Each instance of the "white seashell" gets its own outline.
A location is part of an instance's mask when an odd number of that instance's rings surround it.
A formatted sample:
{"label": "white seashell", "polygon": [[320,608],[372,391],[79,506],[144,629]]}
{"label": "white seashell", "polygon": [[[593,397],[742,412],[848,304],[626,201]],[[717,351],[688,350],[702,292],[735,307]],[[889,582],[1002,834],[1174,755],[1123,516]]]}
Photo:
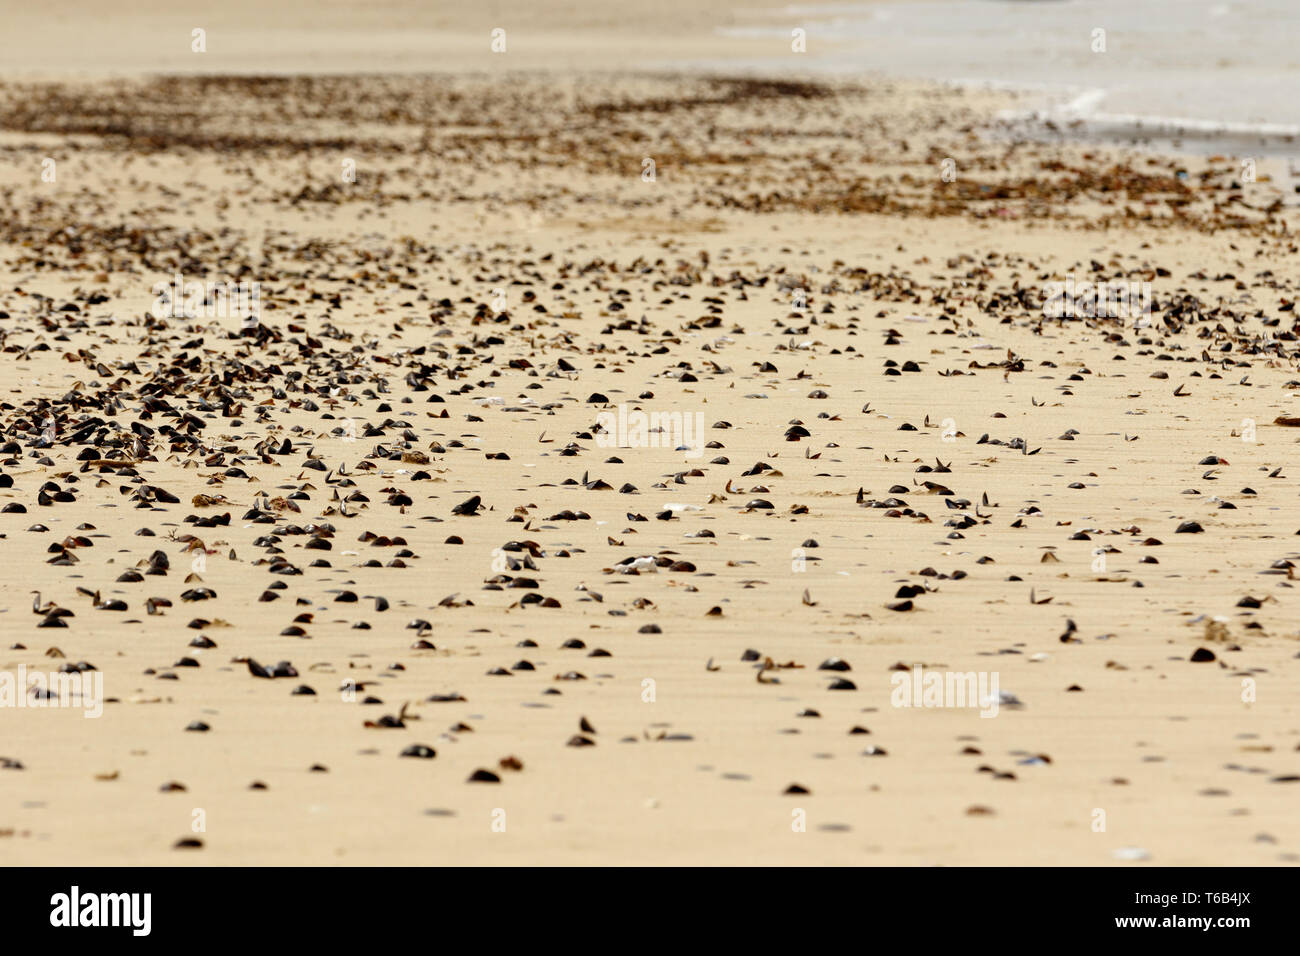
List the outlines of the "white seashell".
{"label": "white seashell", "polygon": [[1112,851],[1112,855],[1115,859],[1129,861],[1143,861],[1151,859],[1151,854],[1145,849],[1138,847],[1121,847]]}

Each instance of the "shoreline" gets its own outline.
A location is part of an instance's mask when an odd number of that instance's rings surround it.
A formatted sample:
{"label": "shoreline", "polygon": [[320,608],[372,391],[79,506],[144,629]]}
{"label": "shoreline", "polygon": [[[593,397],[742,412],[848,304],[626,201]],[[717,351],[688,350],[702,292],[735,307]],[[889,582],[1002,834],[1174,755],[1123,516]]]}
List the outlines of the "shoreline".
{"label": "shoreline", "polygon": [[196,78],[243,80],[269,78],[288,80],[318,78],[376,80],[393,77],[468,80],[551,77],[566,84],[577,74],[596,81],[603,77],[643,77],[670,81],[682,79],[719,80],[746,78],[758,81],[786,81],[856,87],[898,86],[905,89],[956,90],[976,96],[1026,101],[1022,107],[991,110],[985,122],[989,129],[1000,128],[1008,137],[1081,146],[1093,145],[1199,158],[1227,153],[1266,162],[1277,177],[1283,169],[1300,183],[1300,169],[1294,161],[1300,136],[1300,126],[1281,123],[1237,123],[1153,114],[1112,114],[1095,111],[1090,104],[1101,90],[1045,89],[1031,84],[983,79],[928,78],[886,73],[855,73],[809,69],[780,69],[778,60],[752,61],[741,58],[730,60],[644,62],[632,71],[609,67],[590,72],[565,67],[512,69],[503,73],[486,69],[456,70],[400,69],[274,70],[256,69],[221,71],[111,71],[84,73],[13,72],[0,75],[0,84],[77,87],[100,82],[143,83],[155,80]]}

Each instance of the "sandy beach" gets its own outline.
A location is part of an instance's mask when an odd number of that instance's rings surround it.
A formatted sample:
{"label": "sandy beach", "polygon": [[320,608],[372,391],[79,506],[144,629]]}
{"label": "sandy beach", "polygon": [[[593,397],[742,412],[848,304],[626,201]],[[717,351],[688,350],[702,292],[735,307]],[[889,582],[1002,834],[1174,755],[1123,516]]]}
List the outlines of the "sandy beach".
{"label": "sandy beach", "polygon": [[[751,7],[679,4],[605,12],[593,4],[317,6],[308,20],[240,0],[211,13],[182,4],[71,4],[65,22],[37,9],[16,13],[0,66],[0,722],[0,852],[16,865],[1287,865],[1299,862],[1300,716],[1293,563],[1299,561],[1296,193],[1282,155],[1165,151],[1074,139],[1061,126],[1025,133],[1028,93],[800,67],[756,73],[753,62],[789,54],[791,38],[727,31],[754,20]],[[192,27],[204,28],[208,53],[190,52]]]}

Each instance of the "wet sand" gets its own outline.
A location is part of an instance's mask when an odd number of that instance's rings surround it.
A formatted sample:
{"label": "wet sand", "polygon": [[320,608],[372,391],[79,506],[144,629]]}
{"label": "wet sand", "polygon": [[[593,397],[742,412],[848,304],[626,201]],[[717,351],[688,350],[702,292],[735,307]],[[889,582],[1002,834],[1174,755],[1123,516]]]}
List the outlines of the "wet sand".
{"label": "wet sand", "polygon": [[[910,85],[527,73],[496,76],[128,80],[4,86],[0,316],[3,453],[1,518],[3,671],[94,664],[108,699],[98,720],[71,708],[5,708],[0,833],[9,860],[29,864],[469,864],[1202,865],[1295,863],[1300,714],[1290,692],[1300,643],[1289,605],[1300,513],[1292,471],[1296,412],[1294,224],[1275,183],[1236,184],[1236,158],[1191,159],[1044,143],[1009,145],[986,126],[1010,98]],[[1151,283],[1154,322],[1043,319],[1043,288],[1070,275]],[[893,707],[898,668],[997,674],[1004,700],[991,720],[975,708]],[[152,287],[178,273],[197,281],[259,282],[261,319],[157,317]],[[598,417],[618,409],[702,417],[707,448],[603,447]],[[31,607],[31,591],[75,614],[53,629]],[[56,159],[56,182],[40,182],[43,157]],[[297,676],[255,677],[283,661]]]}

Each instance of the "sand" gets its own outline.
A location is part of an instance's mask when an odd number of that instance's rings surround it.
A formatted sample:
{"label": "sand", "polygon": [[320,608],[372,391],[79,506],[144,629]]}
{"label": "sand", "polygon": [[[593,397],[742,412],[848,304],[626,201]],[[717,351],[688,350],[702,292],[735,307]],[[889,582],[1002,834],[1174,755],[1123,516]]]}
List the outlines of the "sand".
{"label": "sand", "polygon": [[[650,44],[618,72],[531,71],[299,78],[15,78],[5,81],[0,390],[5,505],[0,606],[6,674],[93,663],[107,699],[97,720],[74,708],[3,707],[0,842],[16,864],[1272,865],[1297,861],[1293,796],[1300,764],[1291,574],[1299,516],[1293,467],[1295,394],[1293,213],[1278,178],[1241,185],[1236,157],[1197,159],[1016,139],[990,120],[1015,97],[891,82],[728,79],[632,70],[657,55]],[[1150,283],[1155,321],[1042,318],[1046,283],[1091,275]],[[255,330],[233,316],[158,317],[153,285],[178,273],[193,281],[258,281],[263,312]],[[894,676],[916,671],[997,674],[1000,707],[894,707]],[[617,408],[701,418],[710,447],[604,447],[595,426]],[[98,453],[135,465],[86,464],[77,422],[104,419]],[[31,591],[76,615],[46,630]],[[159,549],[168,573],[118,581]],[[257,678],[247,663],[290,662],[297,676]],[[143,485],[179,499],[138,508]],[[617,563],[642,556],[664,565],[620,574]],[[47,481],[76,499],[37,503]],[[128,606],[108,611],[77,587]],[[478,495],[477,516],[452,513]],[[422,743],[435,758],[399,756]]]}

